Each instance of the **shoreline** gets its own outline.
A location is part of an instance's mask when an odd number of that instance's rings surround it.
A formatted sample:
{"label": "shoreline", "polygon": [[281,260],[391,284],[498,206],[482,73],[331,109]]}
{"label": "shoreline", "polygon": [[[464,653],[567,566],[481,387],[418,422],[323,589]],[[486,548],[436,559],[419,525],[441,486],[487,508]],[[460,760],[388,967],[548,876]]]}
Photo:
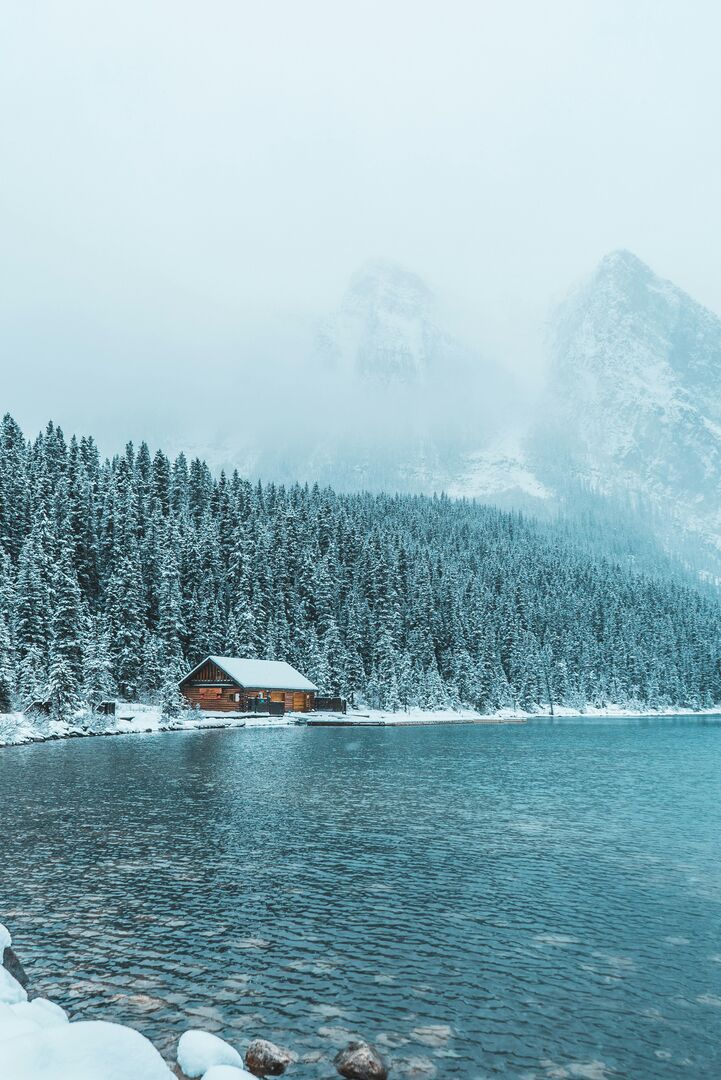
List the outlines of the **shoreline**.
{"label": "shoreline", "polygon": [[[136,1027],[110,1020],[86,1016],[84,1010],[76,1019],[71,1017],[67,1007],[37,994],[21,961],[14,949],[11,935],[6,926],[0,922],[0,1065],[3,1077],[14,1080],[32,1080],[39,1075],[69,1080],[79,1077],[106,1077],[110,1080],[187,1080],[209,1076],[223,1065],[240,1080],[261,1080],[268,1075],[279,1075],[300,1056],[264,1038],[244,1039],[244,1055],[233,1045],[202,1027],[186,1027],[177,1042],[177,1048],[171,1058],[162,1055],[153,1042]],[[363,1044],[381,1062],[374,1047]],[[379,1074],[367,1073],[367,1080],[374,1080]],[[349,1044],[345,1052],[353,1054],[353,1045]],[[337,1069],[338,1055],[333,1062]]]}
{"label": "shoreline", "polygon": [[407,711],[359,710],[347,713],[287,714],[281,717],[252,714],[208,714],[201,717],[163,718],[159,707],[125,702],[122,709],[131,715],[108,718],[85,713],[74,721],[60,722],[45,718],[35,721],[21,712],[0,715],[0,749],[31,744],[77,738],[154,734],[166,732],[285,728],[294,727],[314,728],[409,727],[453,725],[516,725],[535,720],[558,721],[574,718],[593,720],[606,719],[657,719],[683,717],[721,716],[721,705],[702,709],[678,706],[640,709],[612,705],[575,708],[568,706],[554,706],[553,714],[547,709],[532,711],[506,709],[484,715],[471,710],[428,710],[412,709]]}

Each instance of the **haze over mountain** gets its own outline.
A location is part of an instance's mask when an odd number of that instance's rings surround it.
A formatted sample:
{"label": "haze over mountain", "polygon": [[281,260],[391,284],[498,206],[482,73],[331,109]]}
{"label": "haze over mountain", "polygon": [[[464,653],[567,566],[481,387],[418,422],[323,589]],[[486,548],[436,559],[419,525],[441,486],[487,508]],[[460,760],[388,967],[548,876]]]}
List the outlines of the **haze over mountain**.
{"label": "haze over mountain", "polygon": [[700,565],[717,565],[721,544],[721,320],[627,251],[609,253],[552,316],[548,341],[548,377],[545,392],[535,404],[521,396],[502,369],[448,331],[441,305],[427,284],[411,272],[390,262],[373,262],[355,273],[339,308],[322,323],[312,356],[307,360],[308,385],[323,385],[325,419],[310,429],[300,424],[254,450],[245,465],[264,477],[327,482],[339,487],[451,493],[545,513],[562,509],[570,513],[592,500],[597,510],[635,514],[669,552],[681,553]]}
{"label": "haze over mountain", "polygon": [[192,401],[203,430],[184,423],[146,425],[147,439],[254,478],[329,484],[340,490],[376,490],[451,494],[547,515],[595,512],[607,523],[621,515],[629,527],[695,567],[719,576],[721,555],[721,320],[673,284],[658,277],[632,253],[618,250],[604,257],[596,268],[549,316],[546,338],[546,380],[540,394],[531,380],[514,379],[507,364],[471,339],[468,326],[419,274],[388,259],[365,263],[351,277],[336,306],[318,318],[259,325],[252,376],[245,358],[228,356],[225,375],[195,376]]}
{"label": "haze over mountain", "polygon": [[467,377],[472,369],[470,352],[440,326],[437,299],[428,285],[417,275],[390,260],[378,260],[367,264],[353,275],[340,306],[321,329],[318,345],[319,352],[331,370],[343,372],[354,377],[385,384],[402,383],[407,385],[432,382],[440,377]]}
{"label": "haze over mountain", "polygon": [[327,483],[342,489],[441,490],[462,467],[465,455],[496,438],[519,408],[520,391],[504,368],[461,339],[450,327],[450,316],[429,285],[409,270],[389,260],[376,260],[354,272],[337,308],[319,321],[309,342],[301,344],[292,369],[292,382],[268,416],[261,410],[261,424],[252,415],[238,431],[219,424],[219,438],[197,448],[204,456],[228,469],[240,464],[243,470],[259,477]]}

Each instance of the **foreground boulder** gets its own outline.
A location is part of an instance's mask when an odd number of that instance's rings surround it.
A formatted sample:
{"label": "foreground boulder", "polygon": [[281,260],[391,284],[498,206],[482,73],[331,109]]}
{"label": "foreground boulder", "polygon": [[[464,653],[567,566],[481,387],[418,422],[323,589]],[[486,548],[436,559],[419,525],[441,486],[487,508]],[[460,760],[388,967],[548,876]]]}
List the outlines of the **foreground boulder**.
{"label": "foreground boulder", "polygon": [[385,1062],[376,1049],[371,1044],[364,1042],[352,1042],[337,1054],[334,1060],[335,1069],[347,1080],[386,1080],[388,1073],[388,1068]]}
{"label": "foreground boulder", "polygon": [[260,1077],[281,1075],[285,1070],[296,1058],[288,1051],[265,1039],[255,1039],[250,1042],[246,1052],[245,1063],[247,1069],[256,1076]]}
{"label": "foreground boulder", "polygon": [[19,984],[27,991],[29,982],[28,977],[24,969],[13,948],[8,944],[4,949],[2,957],[2,965]]}
{"label": "foreground boulder", "polygon": [[197,1029],[190,1029],[181,1036],[178,1046],[177,1061],[183,1073],[191,1080],[201,1077],[214,1066],[232,1066],[243,1070],[243,1063],[240,1054],[228,1043],[213,1034]]}
{"label": "foreground boulder", "polygon": [[[5,957],[9,955],[11,964],[15,954],[11,947],[12,942],[10,934],[6,927],[0,923],[0,958],[3,962],[0,966],[0,1004],[11,1005],[27,1001],[28,996],[24,985],[13,973],[10,968],[5,966]],[[18,973],[26,977],[18,961],[19,970],[15,969]]]}
{"label": "foreground boulder", "polygon": [[255,1080],[254,1074],[250,1073],[244,1069],[225,1065],[214,1066],[203,1075],[202,1080]]}

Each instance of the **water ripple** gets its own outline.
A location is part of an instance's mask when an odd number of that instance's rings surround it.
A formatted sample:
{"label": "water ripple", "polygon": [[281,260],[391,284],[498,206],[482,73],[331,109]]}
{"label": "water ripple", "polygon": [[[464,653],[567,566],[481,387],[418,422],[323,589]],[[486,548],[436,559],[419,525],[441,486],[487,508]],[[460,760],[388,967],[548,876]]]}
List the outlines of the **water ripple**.
{"label": "water ripple", "polygon": [[75,1017],[100,1015],[135,1025],[168,1052],[185,1026],[201,1026],[240,1044],[260,1033],[298,1051],[304,1077],[331,1078],[333,1050],[355,1035],[376,1040],[402,1077],[541,1080],[664,1080],[721,1076],[721,727],[711,723],[604,724],[586,722],[489,728],[376,729],[348,734],[334,729],[192,733],[23,747],[0,754],[3,830],[0,910],[40,991],[64,1004]]}

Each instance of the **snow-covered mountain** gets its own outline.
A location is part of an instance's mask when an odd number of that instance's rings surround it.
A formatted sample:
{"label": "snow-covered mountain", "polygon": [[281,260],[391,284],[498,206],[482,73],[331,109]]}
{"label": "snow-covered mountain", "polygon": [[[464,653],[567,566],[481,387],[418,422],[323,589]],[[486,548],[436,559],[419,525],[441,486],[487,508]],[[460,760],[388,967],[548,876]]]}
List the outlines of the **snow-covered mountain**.
{"label": "snow-covered mountain", "polygon": [[467,350],[442,327],[437,299],[428,285],[418,276],[398,264],[385,260],[369,262],[354,274],[338,309],[325,323],[319,335],[318,351],[328,367],[338,373],[368,381],[410,384],[432,381],[454,369],[462,369],[468,362]]}
{"label": "snow-covered mountain", "polygon": [[320,323],[312,353],[300,366],[303,373],[300,397],[307,404],[268,439],[256,440],[251,472],[265,478],[324,482],[341,489],[377,489],[422,492],[446,490],[464,474],[466,455],[487,448],[498,420],[497,395],[507,393],[507,380],[500,368],[452,333],[440,299],[419,276],[390,261],[372,261],[353,275],[337,309]]}
{"label": "snow-covered mountain", "polygon": [[499,367],[450,332],[442,305],[426,282],[403,267],[387,261],[369,263],[354,274],[336,310],[322,321],[309,355],[297,364],[299,394],[288,393],[291,412],[259,433],[247,426],[245,447],[229,446],[223,465],[243,465],[245,471],[266,478],[328,483],[340,489],[380,489],[430,493],[440,491],[540,513],[595,513],[608,522],[623,520],[671,552],[718,574],[721,569],[721,320],[627,251],[609,253],[590,276],[565,301],[550,322],[547,389],[533,413],[518,409],[513,387]]}
{"label": "snow-covered mountain", "polygon": [[634,502],[653,519],[653,527],[667,544],[684,537],[721,552],[721,320],[670,282],[660,279],[632,253],[621,251],[606,255],[590,278],[562,305],[555,321],[550,350],[550,376],[546,407],[528,444],[538,477],[552,490],[566,494],[577,484],[608,498]]}

